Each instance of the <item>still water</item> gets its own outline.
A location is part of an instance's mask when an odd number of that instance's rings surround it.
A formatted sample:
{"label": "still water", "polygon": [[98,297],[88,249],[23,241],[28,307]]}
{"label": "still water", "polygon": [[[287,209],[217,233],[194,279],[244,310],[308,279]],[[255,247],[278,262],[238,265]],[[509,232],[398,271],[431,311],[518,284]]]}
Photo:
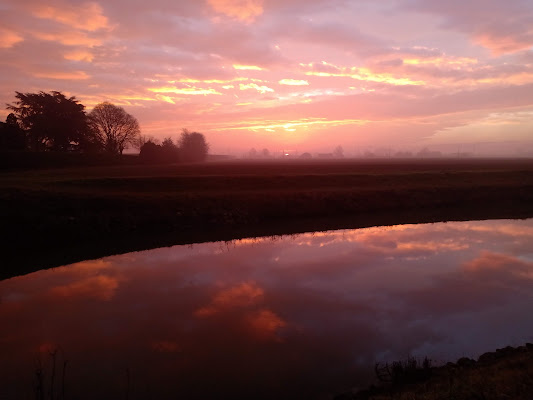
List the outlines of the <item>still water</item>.
{"label": "still water", "polygon": [[410,355],[444,362],[463,356],[474,357],[499,347],[533,341],[533,219],[408,225],[337,231],[162,248],[78,263],[0,282],[0,399],[49,398],[83,399],[248,398],[324,398],[372,382],[374,362],[399,360]]}

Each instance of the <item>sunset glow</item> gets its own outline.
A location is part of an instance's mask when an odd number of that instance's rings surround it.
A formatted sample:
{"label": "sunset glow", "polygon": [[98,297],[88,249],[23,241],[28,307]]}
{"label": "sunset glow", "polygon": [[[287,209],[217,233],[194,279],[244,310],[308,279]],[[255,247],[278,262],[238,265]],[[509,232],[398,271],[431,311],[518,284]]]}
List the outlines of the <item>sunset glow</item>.
{"label": "sunset glow", "polygon": [[[278,154],[290,147],[302,152],[330,152],[340,144],[347,156],[358,156],[367,151],[418,151],[425,147],[446,152],[467,152],[477,154],[533,155],[533,2],[521,0],[448,1],[426,0],[349,1],[343,0],[221,0],[128,2],[120,0],[110,2],[75,0],[26,1],[0,0],[0,72],[1,104],[12,103],[16,92],[59,91],[76,98],[90,110],[104,100],[122,106],[139,120],[142,133],[160,140],[169,136],[176,139],[182,128],[204,133],[213,153],[241,155],[252,148]],[[0,120],[4,121],[9,111],[1,107]]]}

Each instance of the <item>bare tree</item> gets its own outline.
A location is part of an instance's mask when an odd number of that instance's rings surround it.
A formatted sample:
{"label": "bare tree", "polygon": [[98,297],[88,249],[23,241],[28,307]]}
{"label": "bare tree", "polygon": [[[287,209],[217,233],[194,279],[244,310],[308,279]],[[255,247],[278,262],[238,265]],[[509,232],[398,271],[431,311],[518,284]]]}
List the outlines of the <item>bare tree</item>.
{"label": "bare tree", "polygon": [[108,102],[97,104],[89,114],[89,119],[92,127],[99,136],[103,144],[106,151],[113,154],[122,154],[124,149],[130,144],[135,145],[138,141],[140,134],[140,130],[138,122],[136,118],[129,114],[121,107],[116,106]]}

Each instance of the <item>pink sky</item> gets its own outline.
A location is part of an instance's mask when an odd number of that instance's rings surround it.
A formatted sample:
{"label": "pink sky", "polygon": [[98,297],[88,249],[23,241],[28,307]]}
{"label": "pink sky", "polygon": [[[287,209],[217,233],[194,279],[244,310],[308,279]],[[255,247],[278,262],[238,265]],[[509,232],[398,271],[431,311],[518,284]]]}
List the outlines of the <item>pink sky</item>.
{"label": "pink sky", "polygon": [[[89,109],[104,100],[120,105],[139,120],[143,134],[160,139],[170,136],[176,140],[182,128],[204,132],[213,152],[241,154],[253,147],[277,152],[286,149],[302,152],[329,152],[341,144],[348,156],[386,148],[417,151],[424,147],[449,151],[493,152],[497,149],[512,155],[533,153],[533,3],[529,0],[383,0],[141,0],[80,1],[75,0],[0,0],[0,104],[14,102],[15,91],[28,92],[58,90],[75,97]],[[0,109],[0,118],[4,121],[8,110]]]}

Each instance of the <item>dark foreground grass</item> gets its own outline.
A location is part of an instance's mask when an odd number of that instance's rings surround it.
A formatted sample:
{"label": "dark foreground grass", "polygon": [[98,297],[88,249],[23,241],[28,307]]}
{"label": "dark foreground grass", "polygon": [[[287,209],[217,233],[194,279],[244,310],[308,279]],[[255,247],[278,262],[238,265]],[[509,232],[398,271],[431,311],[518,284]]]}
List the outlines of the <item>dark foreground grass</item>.
{"label": "dark foreground grass", "polygon": [[70,168],[5,172],[0,174],[0,209],[2,242],[1,247],[5,261],[0,274],[2,278],[91,258],[167,245],[319,230],[393,224],[493,218],[523,218],[533,216],[533,160],[397,160],[297,162],[221,162],[192,165],[158,166],[123,165],[119,166]]}
{"label": "dark foreground grass", "polygon": [[[533,399],[533,344],[528,344],[516,348],[508,347],[481,355],[477,360],[462,358],[456,362],[437,367],[430,367],[425,363],[410,359],[404,362],[395,362],[396,366],[401,366],[396,374],[392,371],[390,375],[391,380],[387,382],[381,382],[365,390],[354,393],[347,392],[336,397],[335,400],[391,400],[395,399],[416,400],[498,400],[502,399],[525,400]],[[393,371],[393,365],[389,370]]]}

